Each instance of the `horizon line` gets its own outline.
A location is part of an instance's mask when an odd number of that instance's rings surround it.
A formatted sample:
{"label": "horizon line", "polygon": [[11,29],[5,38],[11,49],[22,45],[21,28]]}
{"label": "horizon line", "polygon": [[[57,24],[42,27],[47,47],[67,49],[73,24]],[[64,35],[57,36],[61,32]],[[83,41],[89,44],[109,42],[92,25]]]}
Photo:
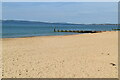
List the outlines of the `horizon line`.
{"label": "horizon line", "polygon": [[120,24],[118,23],[112,23],[108,22],[100,23],[79,23],[67,22],[54,22],[44,21],[34,20],[30,20],[18,19],[4,19],[0,20],[1,21],[8,21],[6,20],[11,21],[9,20],[14,21],[26,21],[33,22],[37,22],[50,23],[61,23],[74,24]]}

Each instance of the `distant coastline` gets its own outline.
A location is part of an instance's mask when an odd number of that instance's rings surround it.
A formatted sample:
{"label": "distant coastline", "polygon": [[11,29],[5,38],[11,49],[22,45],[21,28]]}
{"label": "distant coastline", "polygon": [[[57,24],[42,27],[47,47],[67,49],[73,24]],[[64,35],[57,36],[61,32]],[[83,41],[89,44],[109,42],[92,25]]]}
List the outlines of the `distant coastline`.
{"label": "distant coastline", "polygon": [[83,23],[73,23],[63,22],[65,23],[57,22],[46,22],[36,21],[32,20],[34,21],[30,20],[0,20],[0,22],[12,22],[10,21],[17,22],[30,22],[37,23],[50,24],[61,24],[66,25],[64,24],[70,25],[68,24],[73,25],[120,25],[120,24],[108,23],[102,23],[104,24],[100,23],[102,24],[92,23],[88,23],[90,24],[86,23],[82,24]]}

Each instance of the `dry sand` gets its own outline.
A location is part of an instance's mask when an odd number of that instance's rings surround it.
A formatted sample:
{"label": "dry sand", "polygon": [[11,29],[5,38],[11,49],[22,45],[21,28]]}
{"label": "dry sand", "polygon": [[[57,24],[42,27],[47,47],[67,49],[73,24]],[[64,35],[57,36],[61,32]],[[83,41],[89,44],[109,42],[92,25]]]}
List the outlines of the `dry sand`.
{"label": "dry sand", "polygon": [[2,39],[0,39],[0,80],[1,80],[2,76]]}
{"label": "dry sand", "polygon": [[51,36],[37,37],[19,38],[15,38],[3,39],[3,78],[52,78],[117,78],[118,76],[118,32],[112,31],[114,32],[108,32],[89,34],[72,35],[64,36]]}

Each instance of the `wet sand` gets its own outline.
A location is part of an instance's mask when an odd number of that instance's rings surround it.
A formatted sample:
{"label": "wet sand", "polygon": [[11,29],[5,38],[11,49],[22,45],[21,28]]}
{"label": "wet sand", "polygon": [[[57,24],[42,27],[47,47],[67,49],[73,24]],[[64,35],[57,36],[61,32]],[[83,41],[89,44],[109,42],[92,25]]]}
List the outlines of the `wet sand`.
{"label": "wet sand", "polygon": [[9,38],[3,39],[3,55],[2,53],[3,61],[3,78],[117,78],[118,76],[118,32],[112,31],[114,32],[107,32],[88,34],[71,35],[63,36],[46,36],[38,37],[18,38]]}

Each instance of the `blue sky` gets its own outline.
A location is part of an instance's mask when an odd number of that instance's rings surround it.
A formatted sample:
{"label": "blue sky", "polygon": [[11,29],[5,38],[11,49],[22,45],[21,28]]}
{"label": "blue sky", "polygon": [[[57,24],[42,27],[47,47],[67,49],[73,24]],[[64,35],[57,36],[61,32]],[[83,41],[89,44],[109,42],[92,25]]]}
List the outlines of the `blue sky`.
{"label": "blue sky", "polygon": [[3,2],[3,16],[2,14],[3,19],[16,20],[34,20],[44,22],[62,22],[79,23],[117,23],[118,21],[118,3],[116,2]]}

